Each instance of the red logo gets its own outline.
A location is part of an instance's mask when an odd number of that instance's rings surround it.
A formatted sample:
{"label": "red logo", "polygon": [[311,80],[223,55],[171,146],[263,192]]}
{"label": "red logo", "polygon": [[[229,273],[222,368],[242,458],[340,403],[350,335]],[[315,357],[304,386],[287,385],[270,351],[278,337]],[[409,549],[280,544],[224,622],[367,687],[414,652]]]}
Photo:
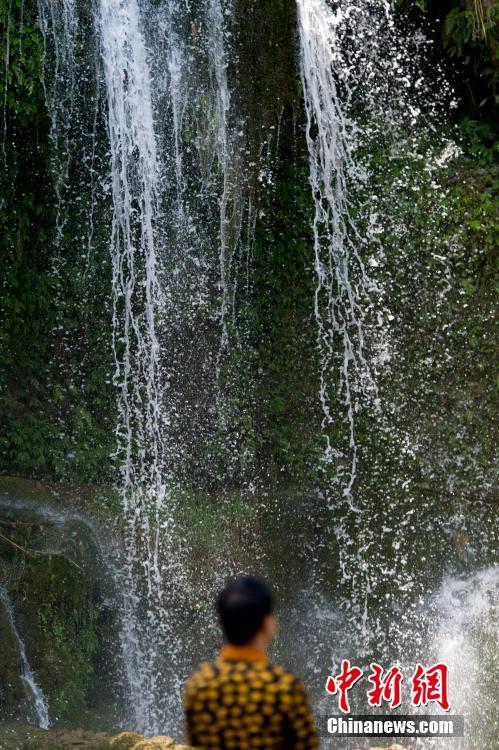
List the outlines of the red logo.
{"label": "red logo", "polygon": [[343,660],[340,674],[335,677],[329,676],[326,685],[326,691],[331,694],[339,693],[339,708],[344,713],[350,713],[350,708],[348,698],[348,692],[358,680],[360,680],[363,674],[362,670],[357,667],[350,667],[350,660]]}
{"label": "red logo", "polygon": [[401,705],[401,685],[403,678],[401,671],[397,666],[393,666],[384,674],[383,668],[375,663],[371,663],[371,673],[367,680],[372,683],[374,687],[367,693],[369,705],[374,706],[381,706],[382,701],[389,703],[392,710]]}
{"label": "red logo", "polygon": [[414,674],[412,678],[412,702],[414,706],[426,705],[431,702],[436,702],[444,711],[448,711],[450,708],[447,685],[448,679],[448,668],[444,663],[439,663],[425,670],[423,666],[418,663]]}
{"label": "red logo", "polygon": [[[419,662],[410,680],[411,692],[411,703],[415,706],[425,706],[432,702],[437,703],[443,711],[450,711],[450,704],[448,698],[448,667],[441,662],[425,669]],[[402,704],[402,685],[404,678],[399,666],[391,666],[386,672],[378,663],[370,663],[371,671],[368,676],[368,681],[373,686],[367,692],[369,706],[381,706],[383,701],[389,705],[391,709],[395,709]],[[350,713],[348,693],[352,688],[364,675],[363,670],[356,666],[351,666],[350,661],[346,659],[342,661],[340,674],[333,676],[328,676],[326,683],[326,692],[332,695],[338,695],[338,701],[339,709],[344,713]]]}

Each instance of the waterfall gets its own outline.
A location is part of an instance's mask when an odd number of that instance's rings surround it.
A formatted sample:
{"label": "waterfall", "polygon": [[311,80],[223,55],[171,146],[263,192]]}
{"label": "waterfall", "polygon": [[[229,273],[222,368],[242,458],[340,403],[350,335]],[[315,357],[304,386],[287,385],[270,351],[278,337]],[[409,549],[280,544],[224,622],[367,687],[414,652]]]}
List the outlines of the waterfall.
{"label": "waterfall", "polygon": [[[195,322],[199,302],[209,294],[202,268],[212,266],[210,235],[202,224],[216,224],[191,198],[195,190],[203,189],[203,179],[221,188],[218,203],[219,316],[222,330],[218,360],[229,344],[228,319],[234,322],[235,276],[231,269],[232,256],[239,240],[245,207],[228,122],[230,99],[224,38],[224,14],[219,0],[211,0],[201,7],[208,34],[202,46],[191,29],[190,46],[185,38],[186,22],[181,4],[168,1],[161,11],[143,6],[135,0],[101,1],[98,7],[98,31],[108,123],[111,163],[110,181],[113,210],[110,248],[113,272],[113,344],[116,368],[114,380],[119,392],[116,460],[121,469],[121,489],[126,527],[127,557],[123,572],[124,606],[122,644],[135,726],[148,734],[162,730],[166,716],[176,712],[183,676],[177,664],[181,647],[172,629],[173,612],[185,586],[181,562],[171,543],[175,522],[177,460],[181,457],[186,407],[183,386],[192,375],[184,370],[182,344],[178,341]],[[191,143],[193,128],[207,126],[217,157],[204,175],[201,148],[198,153]],[[207,70],[197,79],[188,68],[198,56],[207,60]],[[207,112],[198,112],[196,88],[206,91]],[[210,350],[201,352],[210,361]],[[173,395],[170,382],[178,386]]]}
{"label": "waterfall", "polygon": [[[35,408],[45,387],[50,398],[23,433],[13,433],[12,453],[25,466],[76,482],[114,483],[119,501],[106,492],[104,518],[114,514],[117,604],[127,727],[150,735],[180,728],[182,683],[198,658],[213,652],[219,634],[210,612],[214,591],[227,575],[250,568],[274,580],[284,600],[282,637],[275,653],[317,687],[332,629],[331,662],[405,650],[422,639],[415,631],[424,597],[439,585],[429,568],[455,571],[448,509],[457,497],[457,463],[467,492],[483,458],[479,438],[473,438],[473,467],[460,449],[474,425],[440,441],[440,428],[449,405],[418,423],[418,406],[430,411],[445,389],[432,373],[450,371],[457,332],[452,333],[457,308],[444,311],[443,274],[447,291],[467,300],[464,262],[453,245],[449,199],[448,233],[435,217],[410,216],[418,191],[433,211],[430,183],[442,188],[436,161],[418,140],[419,96],[439,78],[426,83],[412,50],[429,46],[407,21],[408,41],[390,0],[298,0],[294,3],[241,3],[219,0],[36,0],[45,54],[44,84],[52,155],[48,165],[41,117],[40,146],[27,186],[37,200],[26,209],[36,228],[39,215],[41,244],[25,290],[15,288],[6,308],[14,316],[8,339],[37,307],[34,293],[42,295],[47,318],[27,336],[40,335],[40,345],[18,370],[32,372]],[[436,653],[470,675],[478,691],[480,647],[475,644],[476,618],[485,621],[495,573],[484,572],[468,579],[446,578],[434,605],[444,613],[431,643]],[[41,726],[48,725],[47,705],[29,666],[6,592],[1,593],[19,648],[22,676]],[[56,195],[55,246],[44,255],[44,237],[50,238],[52,210],[38,212],[49,166]],[[469,414],[475,401],[465,395],[473,368],[465,364],[456,394]],[[25,396],[16,390],[6,403],[15,418]],[[60,425],[61,448],[45,450],[44,436],[56,436]],[[437,497],[439,474],[450,476],[447,497]],[[418,351],[420,330],[432,353]],[[435,237],[415,238],[421,225]],[[4,119],[15,88],[4,96]],[[6,54],[14,40],[8,19]],[[105,463],[115,437],[112,468]]]}
{"label": "waterfall", "polygon": [[[366,507],[363,487],[356,493],[360,446],[356,428],[361,414],[376,423],[378,431],[393,435],[392,423],[388,420],[391,406],[379,385],[386,355],[390,359],[391,343],[389,321],[393,319],[379,270],[386,256],[381,242],[383,217],[378,215],[372,181],[376,152],[381,143],[387,161],[402,148],[409,163],[415,157],[421,101],[415,99],[414,90],[422,101],[428,95],[422,82],[415,49],[419,42],[399,33],[394,25],[392,4],[384,0],[296,0],[300,46],[299,63],[306,118],[306,138],[309,160],[309,178],[314,210],[312,222],[315,277],[315,313],[320,382],[319,390],[325,446],[322,464],[325,476],[321,489],[331,513],[330,528],[338,543],[342,607],[348,611],[362,651],[367,652],[383,637],[381,625],[372,616],[383,595],[384,576],[373,562],[379,543],[373,517],[385,507],[380,501],[375,509]],[[363,456],[368,455],[369,436],[362,440]],[[388,518],[393,509],[386,509]]]}
{"label": "waterfall", "polygon": [[[64,191],[67,186],[71,146],[70,132],[74,124],[75,95],[77,83],[77,65],[76,52],[79,28],[76,0],[63,0],[61,4],[55,0],[38,0],[38,13],[39,23],[43,38],[45,66],[52,61],[52,69],[49,75],[44,75],[43,80],[47,108],[50,119],[50,135],[53,146],[53,165],[55,194],[57,199],[56,236],[58,242],[62,240],[66,219],[64,208]],[[57,276],[57,268],[53,269]]]}
{"label": "waterfall", "polygon": [[129,489],[135,487],[136,482],[147,476],[159,502],[163,492],[159,476],[159,458],[161,450],[158,340],[156,330],[156,312],[160,304],[155,233],[158,175],[159,171],[152,108],[151,87],[143,37],[140,28],[139,11],[135,1],[101,2],[99,20],[101,35],[101,47],[108,106],[108,126],[111,154],[111,181],[113,204],[111,247],[114,298],[113,323],[116,366],[116,381],[120,387],[120,421],[118,436],[123,452],[123,481],[126,501]]}
{"label": "waterfall", "polygon": [[224,39],[224,27],[223,12],[220,0],[208,0],[206,12],[209,34],[208,52],[210,64],[216,83],[216,99],[218,130],[216,142],[216,149],[219,163],[222,173],[222,194],[220,198],[219,241],[219,254],[221,297],[221,337],[219,359],[227,348],[229,341],[228,323],[227,319],[230,308],[231,295],[230,290],[231,258],[228,254],[230,250],[230,234],[229,227],[228,206],[230,198],[231,177],[230,172],[231,156],[229,144],[228,123],[228,118],[230,106],[230,95],[227,78],[227,63]]}
{"label": "waterfall", "polygon": [[350,459],[343,482],[343,494],[352,510],[356,510],[351,498],[357,467],[357,447],[355,431],[355,414],[362,396],[376,394],[376,385],[365,351],[365,315],[377,286],[368,274],[361,253],[364,241],[354,216],[352,191],[365,183],[366,172],[356,159],[359,129],[349,111],[351,91],[342,44],[342,23],[356,10],[355,3],[341,2],[334,13],[326,0],[298,0],[298,19],[300,42],[300,70],[307,121],[306,134],[310,165],[310,182],[315,208],[313,221],[314,255],[316,286],[314,310],[317,324],[317,339],[320,362],[320,397],[323,413],[323,428],[326,440],[325,461],[327,466],[345,459],[332,444],[329,432],[338,416],[332,413],[331,392],[332,369],[338,367],[338,393],[346,413]]}
{"label": "waterfall", "polygon": [[48,729],[50,725],[49,719],[48,702],[41,688],[37,683],[33,672],[27,657],[25,644],[20,634],[16,623],[13,606],[4,588],[0,588],[0,600],[4,607],[13,634],[18,646],[21,679],[32,699],[33,709],[37,725],[43,729]]}
{"label": "waterfall", "polygon": [[111,243],[113,278],[113,336],[116,367],[115,382],[119,389],[119,419],[117,429],[118,459],[122,474],[121,490],[126,527],[127,556],[124,577],[123,651],[136,726],[145,731],[156,731],[159,717],[151,717],[152,705],[157,695],[158,652],[162,643],[160,621],[168,617],[163,608],[163,585],[159,559],[166,521],[160,517],[165,505],[166,490],[162,467],[162,431],[163,421],[157,319],[162,302],[157,269],[158,261],[156,231],[160,166],[157,152],[150,75],[138,6],[136,0],[102,0],[99,6],[98,18],[108,112],[108,128],[111,156],[111,181],[113,208]]}
{"label": "waterfall", "polygon": [[[185,3],[178,0],[96,0],[90,18],[78,17],[75,0],[39,0],[39,15],[48,58],[46,93],[55,157],[58,242],[63,234],[66,206],[90,204],[89,222],[74,222],[78,228],[88,223],[87,256],[93,243],[107,244],[112,270],[112,347],[118,411],[115,460],[124,522],[124,560],[119,581],[123,597],[121,641],[132,727],[153,735],[178,720],[180,692],[190,644],[178,635],[179,613],[190,593],[182,531],[178,528],[179,488],[191,488],[198,464],[209,475],[212,463],[221,466],[216,481],[227,488],[243,461],[250,465],[252,445],[241,460],[244,424],[251,421],[254,329],[245,328],[251,289],[251,250],[260,203],[257,193],[263,152],[271,144],[266,121],[250,123],[230,74],[239,67],[237,6],[218,0]],[[391,27],[390,4],[384,0],[297,0],[301,80],[305,107],[316,287],[314,305],[317,334],[327,506],[336,510],[326,532],[338,536],[341,578],[351,586],[342,603],[351,605],[355,627],[367,632],[373,571],[366,557],[373,540],[362,502],[354,496],[359,456],[356,420],[361,410],[378,408],[378,386],[372,359],[374,317],[378,326],[381,291],[374,277],[368,230],[372,223],[365,197],[369,184],[368,163],[361,157],[374,126],[361,118],[375,112],[380,128],[390,129],[399,115],[389,96],[391,56],[380,49]],[[103,227],[94,226],[94,210],[102,197]],[[91,65],[79,49],[83,39],[95,55]],[[72,154],[83,174],[73,178],[69,170]],[[232,560],[216,560],[220,571],[233,570]],[[91,112],[84,94],[94,85]],[[77,72],[87,64],[86,78]]]}
{"label": "waterfall", "polygon": [[[367,271],[363,255],[366,243],[358,222],[356,198],[367,182],[367,171],[356,155],[361,143],[361,132],[350,110],[355,90],[345,33],[352,16],[364,19],[370,9],[360,9],[355,1],[345,0],[336,4],[334,12],[327,0],[297,0],[297,15],[300,44],[299,63],[306,117],[306,140],[309,157],[309,177],[314,209],[312,224],[315,278],[316,282],[314,304],[320,377],[319,394],[322,411],[322,431],[325,441],[323,460],[325,479],[324,495],[330,508],[335,508],[334,533],[340,544],[339,555],[344,606],[351,608],[354,625],[363,641],[367,638],[368,602],[371,591],[371,569],[363,558],[370,545],[363,510],[352,496],[357,470],[356,413],[367,404],[378,403],[377,384],[369,359],[366,355],[366,316],[380,290]],[[345,424],[346,440],[333,442],[331,435],[338,421]]]}
{"label": "waterfall", "polygon": [[[183,371],[181,336],[194,324],[198,297],[207,295],[202,269],[213,261],[206,255],[206,241],[195,236],[206,219],[190,200],[202,170],[191,143],[186,142],[186,130],[197,123],[192,116],[198,106],[193,87],[206,85],[206,76],[191,81],[189,67],[196,54],[205,54],[214,85],[208,113],[215,112],[215,120],[210,122],[218,158],[211,181],[223,183],[219,206],[219,246],[222,347],[225,351],[231,250],[234,242],[233,216],[228,216],[235,189],[229,150],[228,121],[229,95],[223,39],[224,19],[220,2],[211,2],[202,8],[208,31],[205,49],[186,44],[184,11],[178,3],[168,2],[158,13],[131,0],[100,1],[98,22],[111,156],[113,303],[115,382],[119,390],[118,452],[116,457],[122,473],[121,488],[126,527],[127,558],[123,573],[124,604],[122,646],[135,725],[141,731],[153,734],[163,730],[166,716],[176,715],[183,676],[178,662],[181,646],[173,629],[175,605],[186,583],[171,539],[175,526],[175,476],[177,457],[181,455],[185,415],[183,383],[188,383],[192,373]],[[171,397],[169,383],[181,384]],[[146,52],[157,45],[155,56]]]}

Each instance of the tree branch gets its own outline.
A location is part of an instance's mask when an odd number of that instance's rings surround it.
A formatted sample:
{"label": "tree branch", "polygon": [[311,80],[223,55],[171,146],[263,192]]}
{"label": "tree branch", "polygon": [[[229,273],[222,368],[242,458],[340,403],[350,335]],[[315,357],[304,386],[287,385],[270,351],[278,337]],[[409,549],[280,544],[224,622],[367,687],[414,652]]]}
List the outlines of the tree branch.
{"label": "tree branch", "polygon": [[[38,556],[42,556],[45,554],[38,550],[30,549],[18,544],[0,532],[0,540],[2,540],[6,543],[12,546],[23,554],[34,557]],[[65,558],[68,562],[79,570],[80,570],[80,566],[74,561],[68,558]]]}

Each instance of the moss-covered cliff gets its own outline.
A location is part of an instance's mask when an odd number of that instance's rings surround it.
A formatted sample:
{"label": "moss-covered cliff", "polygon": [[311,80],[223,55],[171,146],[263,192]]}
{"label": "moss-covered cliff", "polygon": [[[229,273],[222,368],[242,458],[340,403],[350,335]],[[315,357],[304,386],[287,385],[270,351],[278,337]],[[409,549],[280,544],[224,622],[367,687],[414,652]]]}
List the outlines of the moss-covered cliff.
{"label": "moss-covered cliff", "polygon": [[[89,246],[85,216],[77,207],[95,199],[94,188],[78,181],[78,162],[83,142],[68,155],[72,189],[58,198],[53,146],[43,92],[43,46],[34,2],[2,4],[4,133],[2,268],[4,278],[1,289],[2,471],[34,477],[105,482],[115,477],[110,458],[114,443],[115,403],[111,341],[110,275],[104,201],[93,218],[97,229]],[[254,274],[246,351],[235,355],[233,377],[244,383],[248,367],[255,387],[252,407],[231,388],[233,432],[240,434],[230,451],[240,451],[242,469],[233,478],[255,474],[299,478],[314,472],[321,447],[315,334],[312,317],[314,285],[310,224],[312,210],[297,67],[294,2],[236,6],[231,29],[236,46],[230,74],[239,116],[250,125],[252,150],[261,148],[261,132],[269,133],[266,161],[270,179],[251,189],[258,213],[252,262]],[[460,342],[480,351],[481,368],[469,376],[460,365],[451,367],[463,404],[490,390],[491,324],[484,323],[484,308],[491,305],[496,224],[493,208],[496,173],[492,163],[488,119],[480,125],[469,108],[463,122],[465,153],[454,160],[443,180],[438,209],[440,225],[422,193],[416,203],[406,185],[393,202],[387,180],[377,186],[388,195],[391,225],[406,222],[407,259],[417,256],[424,266],[424,253],[440,252],[447,259],[452,243],[460,242],[460,261],[450,257],[452,298],[469,297]],[[402,272],[389,291],[406,317],[409,313],[404,266],[395,261]],[[492,31],[488,29],[481,48],[476,35],[475,51],[488,71]],[[466,53],[466,44],[453,41],[448,20],[442,44],[452,47],[454,59]],[[433,334],[428,329],[411,344],[425,351]],[[216,438],[212,449],[205,446],[206,456],[225,455]],[[392,181],[410,165],[388,166]],[[480,413],[490,414],[490,398],[479,398]],[[194,482],[212,484],[212,479],[193,470]],[[381,173],[388,161],[382,150],[375,157]],[[59,238],[57,213],[64,211],[63,231]],[[419,237],[431,234],[433,240],[423,247]],[[447,315],[462,315],[454,302]],[[82,38],[93,49],[87,30]],[[422,380],[422,372],[414,372],[414,381]],[[97,142],[96,160],[104,146]],[[398,248],[386,249],[396,257]]]}

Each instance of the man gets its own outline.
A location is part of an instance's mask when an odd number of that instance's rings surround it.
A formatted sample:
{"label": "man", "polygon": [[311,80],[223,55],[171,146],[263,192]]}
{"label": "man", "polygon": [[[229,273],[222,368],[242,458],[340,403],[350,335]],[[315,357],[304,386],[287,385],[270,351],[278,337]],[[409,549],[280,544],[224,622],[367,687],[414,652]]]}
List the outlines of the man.
{"label": "man", "polygon": [[218,614],[227,643],[215,662],[203,664],[188,682],[185,695],[185,707],[189,740],[195,748],[225,750],[316,750],[318,743],[314,722],[305,690],[297,678],[269,662],[266,651],[276,629],[271,592],[263,581],[250,577],[242,577],[228,584],[220,594],[217,601]]}

